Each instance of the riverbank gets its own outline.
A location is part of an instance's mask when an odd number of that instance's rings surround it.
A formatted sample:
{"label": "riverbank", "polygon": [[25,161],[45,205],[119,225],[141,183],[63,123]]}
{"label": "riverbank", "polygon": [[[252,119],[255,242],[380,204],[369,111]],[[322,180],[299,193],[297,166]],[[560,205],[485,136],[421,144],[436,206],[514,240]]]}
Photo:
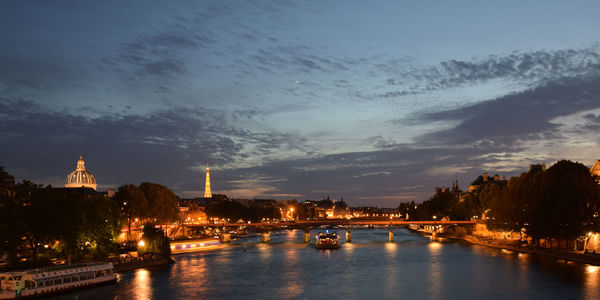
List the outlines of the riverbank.
{"label": "riverbank", "polygon": [[[444,233],[438,233],[437,237],[461,241],[471,244],[480,245],[488,247],[507,250],[515,252],[532,254],[549,257],[560,260],[570,261],[574,262],[600,266],[600,255],[590,254],[585,254],[581,251],[563,250],[528,248],[516,246],[509,243],[502,243],[491,240],[483,240],[479,239],[475,236],[468,234],[459,234],[461,235]],[[431,232],[417,230],[407,227],[408,230],[415,233],[423,235],[431,235]]]}
{"label": "riverbank", "polygon": [[141,258],[137,258],[124,261],[114,262],[113,267],[114,272],[123,272],[141,268],[145,268],[170,264],[176,262],[170,257],[165,257],[159,256],[161,257],[147,258],[143,259]]}

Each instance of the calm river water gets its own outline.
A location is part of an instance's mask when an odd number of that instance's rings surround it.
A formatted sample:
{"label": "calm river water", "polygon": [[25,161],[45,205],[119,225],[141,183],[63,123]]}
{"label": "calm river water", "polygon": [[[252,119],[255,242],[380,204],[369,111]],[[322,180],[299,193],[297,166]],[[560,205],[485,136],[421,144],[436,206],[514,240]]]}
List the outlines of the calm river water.
{"label": "calm river water", "polygon": [[[600,267],[573,263],[449,241],[435,242],[404,230],[394,230],[394,243],[387,243],[388,231],[380,229],[353,230],[353,243],[343,243],[339,250],[317,250],[314,246],[315,229],[310,245],[302,243],[302,231],[285,231],[272,233],[270,243],[261,243],[259,237],[235,241],[222,249],[203,253],[193,253],[174,256],[177,264],[149,269],[141,269],[120,274],[118,284],[70,293],[53,299],[373,299],[507,299],[600,299]],[[344,238],[344,230],[337,231]],[[242,251],[245,244],[247,251]]]}

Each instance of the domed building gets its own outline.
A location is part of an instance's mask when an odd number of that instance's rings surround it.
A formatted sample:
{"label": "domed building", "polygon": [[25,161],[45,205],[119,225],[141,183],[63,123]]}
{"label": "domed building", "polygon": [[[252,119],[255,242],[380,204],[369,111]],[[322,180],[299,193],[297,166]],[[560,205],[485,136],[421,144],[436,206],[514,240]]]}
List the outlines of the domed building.
{"label": "domed building", "polygon": [[84,161],[80,155],[79,161],[78,159],[76,170],[70,173],[66,178],[65,187],[70,188],[76,188],[87,187],[96,190],[97,186],[96,181],[93,175],[85,169],[85,165]]}

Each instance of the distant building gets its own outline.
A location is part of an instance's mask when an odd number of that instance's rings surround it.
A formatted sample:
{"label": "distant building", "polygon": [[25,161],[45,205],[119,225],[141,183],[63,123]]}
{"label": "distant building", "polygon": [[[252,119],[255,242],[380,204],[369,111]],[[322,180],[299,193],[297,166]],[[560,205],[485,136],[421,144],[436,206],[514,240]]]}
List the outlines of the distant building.
{"label": "distant building", "polygon": [[343,201],[343,198],[340,199],[342,200],[334,202],[333,215],[333,217],[338,218],[346,218],[351,216],[350,211],[350,209],[346,202]]}
{"label": "distant building", "polygon": [[207,216],[205,212],[206,208],[206,202],[202,199],[197,198],[195,199],[183,199],[179,200],[179,208],[178,206],[179,217],[184,223],[203,224],[208,222]]}
{"label": "distant building", "polygon": [[317,214],[319,218],[326,218],[333,217],[334,204],[332,200],[331,201],[328,195],[327,199],[322,200],[318,202],[316,209]]}
{"label": "distant building", "polygon": [[493,176],[492,180],[491,181],[487,173],[483,173],[483,176],[480,176],[469,185],[469,189],[468,192],[475,192],[480,190],[487,184],[506,184],[507,180],[506,181],[506,176],[503,176],[501,180],[500,178],[501,177],[497,174]]}
{"label": "distant building", "polygon": [[275,208],[276,206],[277,201],[273,199],[254,199],[253,202],[253,206],[254,206],[261,209],[268,209]]}
{"label": "distant building", "polygon": [[590,172],[595,181],[600,184],[600,160],[597,160],[594,164],[590,170]]}
{"label": "distant building", "polygon": [[94,177],[91,173],[86,170],[84,160],[80,155],[77,165],[76,170],[72,172],[66,177],[66,181],[65,186],[67,188],[80,188],[84,187],[89,188],[96,190],[97,186],[96,181]]}
{"label": "distant building", "polygon": [[11,191],[14,191],[15,187],[15,182],[14,177],[6,173],[5,175],[0,178],[2,181],[0,184],[0,195],[11,196]]}
{"label": "distant building", "polygon": [[205,186],[204,198],[212,198],[211,188],[210,181],[210,170],[207,163],[206,169],[206,173]]}

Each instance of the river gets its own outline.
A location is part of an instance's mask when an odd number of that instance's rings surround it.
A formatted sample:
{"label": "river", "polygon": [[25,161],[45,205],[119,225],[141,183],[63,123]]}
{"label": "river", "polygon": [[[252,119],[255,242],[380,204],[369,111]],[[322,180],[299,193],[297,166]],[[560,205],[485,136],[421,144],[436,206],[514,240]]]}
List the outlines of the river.
{"label": "river", "polygon": [[344,230],[337,230],[342,237],[342,247],[338,250],[317,250],[314,246],[314,237],[318,230],[313,230],[310,244],[302,244],[302,230],[273,232],[269,243],[261,243],[259,237],[234,241],[222,249],[206,252],[175,255],[175,264],[147,269],[140,269],[119,274],[118,284],[69,293],[51,299],[369,299],[508,299],[600,299],[600,267],[574,263],[446,240],[437,242],[402,229],[394,230],[394,243],[388,243],[388,231],[381,229],[366,229],[352,231],[353,243],[344,243]]}

